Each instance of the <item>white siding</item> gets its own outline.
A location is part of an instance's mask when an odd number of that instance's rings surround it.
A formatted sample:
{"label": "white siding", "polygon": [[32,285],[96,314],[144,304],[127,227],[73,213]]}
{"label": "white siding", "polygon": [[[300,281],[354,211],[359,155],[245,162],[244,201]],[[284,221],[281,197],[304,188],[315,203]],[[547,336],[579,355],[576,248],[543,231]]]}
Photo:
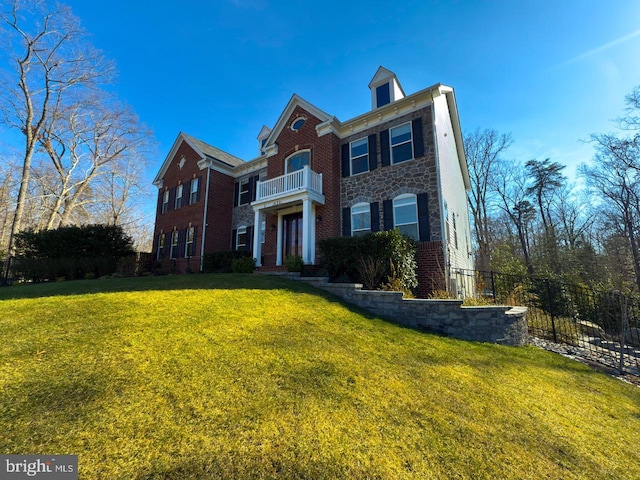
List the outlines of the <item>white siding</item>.
{"label": "white siding", "polygon": [[[471,237],[467,198],[454,135],[446,95],[440,95],[434,99],[435,127],[440,176],[440,182],[442,195],[441,204],[443,236],[446,242],[447,253],[452,273],[458,269],[472,270],[474,268],[470,242]],[[471,294],[461,289],[466,290],[472,286],[456,285],[457,292],[463,295]],[[453,219],[454,215],[457,235],[457,249],[455,244]],[[447,234],[447,223],[449,223],[449,234]],[[448,218],[444,217],[448,211]]]}

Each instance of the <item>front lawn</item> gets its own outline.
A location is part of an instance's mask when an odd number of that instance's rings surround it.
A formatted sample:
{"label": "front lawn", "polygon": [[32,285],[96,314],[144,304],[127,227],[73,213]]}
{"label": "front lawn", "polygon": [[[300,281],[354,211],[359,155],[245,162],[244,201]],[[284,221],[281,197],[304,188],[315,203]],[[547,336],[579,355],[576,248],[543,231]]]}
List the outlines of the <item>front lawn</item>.
{"label": "front lawn", "polygon": [[78,454],[81,479],[298,478],[302,479],[487,478],[640,478],[640,388],[618,381],[583,365],[532,347],[513,348],[454,340],[408,330],[372,317],[304,284],[256,275],[188,275],[152,278],[97,280],[1,288],[0,298],[0,453]]}

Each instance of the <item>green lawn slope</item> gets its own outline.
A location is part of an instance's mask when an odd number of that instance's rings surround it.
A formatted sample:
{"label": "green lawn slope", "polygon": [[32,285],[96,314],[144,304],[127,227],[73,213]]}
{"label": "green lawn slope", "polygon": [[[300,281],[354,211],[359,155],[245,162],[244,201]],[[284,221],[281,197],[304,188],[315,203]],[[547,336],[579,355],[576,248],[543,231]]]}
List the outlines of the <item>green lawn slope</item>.
{"label": "green lawn slope", "polygon": [[362,479],[430,478],[439,479],[640,478],[640,389],[559,356],[531,347],[515,348],[453,340],[410,330],[382,321],[301,283],[256,275],[187,275],[158,278],[110,279],[0,288],[0,453],[78,454],[81,479],[194,479],[205,478]]}

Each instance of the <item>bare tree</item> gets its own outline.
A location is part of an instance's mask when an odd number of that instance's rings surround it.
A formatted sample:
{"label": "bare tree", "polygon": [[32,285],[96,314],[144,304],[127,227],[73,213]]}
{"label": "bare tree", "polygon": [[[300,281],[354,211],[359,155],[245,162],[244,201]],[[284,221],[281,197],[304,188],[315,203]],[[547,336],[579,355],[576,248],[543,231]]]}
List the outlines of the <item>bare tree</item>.
{"label": "bare tree", "polygon": [[491,129],[482,130],[478,129],[464,137],[464,146],[470,175],[471,189],[468,195],[474,224],[474,234],[478,249],[476,260],[477,269],[487,272],[490,268],[491,255],[490,240],[490,212],[495,194],[491,187],[492,178],[496,175],[496,171],[500,158],[512,143],[511,134],[500,134],[496,131]]}
{"label": "bare tree", "polygon": [[640,291],[640,146],[632,139],[619,137],[609,134],[604,135],[593,135],[592,139],[596,146],[597,152],[593,163],[589,166],[583,164],[581,171],[593,193],[599,196],[602,201],[601,207],[611,220],[617,222],[619,230],[623,232],[628,242],[631,253],[635,278],[636,288]]}
{"label": "bare tree", "polygon": [[15,211],[10,232],[8,249],[11,256],[14,235],[21,229],[30,178],[32,161],[44,128],[52,113],[65,103],[66,98],[76,95],[79,90],[91,88],[100,80],[106,80],[112,72],[112,67],[88,42],[84,32],[68,7],[43,0],[3,0],[1,4],[0,23],[3,40],[0,54],[12,70],[4,71],[0,83],[0,109],[2,121],[24,134],[24,148],[22,158],[22,169]]}
{"label": "bare tree", "polygon": [[536,212],[534,206],[528,199],[529,178],[523,165],[517,162],[501,161],[495,175],[491,180],[491,185],[499,197],[499,207],[507,216],[515,229],[529,275],[534,276],[534,268],[531,258],[531,224],[535,217]]}
{"label": "bare tree", "polygon": [[117,220],[125,214],[125,209],[130,207],[129,197],[138,187],[150,134],[141,124],[130,108],[115,101],[105,94],[93,94],[88,98],[80,98],[67,108],[59,110],[59,115],[52,116],[41,136],[40,143],[53,165],[57,180],[56,191],[52,193],[54,201],[47,227],[63,226],[73,222],[73,214],[80,206],[92,210],[91,205],[103,203],[111,205],[113,224],[122,224]]}

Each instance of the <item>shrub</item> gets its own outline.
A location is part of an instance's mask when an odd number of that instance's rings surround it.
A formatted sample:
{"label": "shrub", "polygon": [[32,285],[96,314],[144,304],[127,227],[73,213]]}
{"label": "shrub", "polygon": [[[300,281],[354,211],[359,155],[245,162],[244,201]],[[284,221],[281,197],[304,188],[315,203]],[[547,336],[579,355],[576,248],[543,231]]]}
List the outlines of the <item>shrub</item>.
{"label": "shrub", "polygon": [[231,263],[231,269],[233,273],[251,273],[255,270],[256,262],[254,258],[245,256],[246,257],[237,258],[233,259]]}
{"label": "shrub", "polygon": [[252,252],[232,250],[227,251],[211,252],[204,254],[203,263],[203,271],[206,273],[232,273],[232,261],[236,259],[252,257]]}
{"label": "shrub", "polygon": [[397,230],[391,230],[354,237],[343,237],[320,240],[319,244],[331,282],[344,279],[351,282],[363,283],[368,289],[392,288],[408,293],[417,286],[417,265],[415,257],[415,241],[403,235]]}
{"label": "shrub", "polygon": [[285,266],[288,272],[301,272],[303,265],[302,257],[297,255],[292,256],[287,256],[284,261]]}

